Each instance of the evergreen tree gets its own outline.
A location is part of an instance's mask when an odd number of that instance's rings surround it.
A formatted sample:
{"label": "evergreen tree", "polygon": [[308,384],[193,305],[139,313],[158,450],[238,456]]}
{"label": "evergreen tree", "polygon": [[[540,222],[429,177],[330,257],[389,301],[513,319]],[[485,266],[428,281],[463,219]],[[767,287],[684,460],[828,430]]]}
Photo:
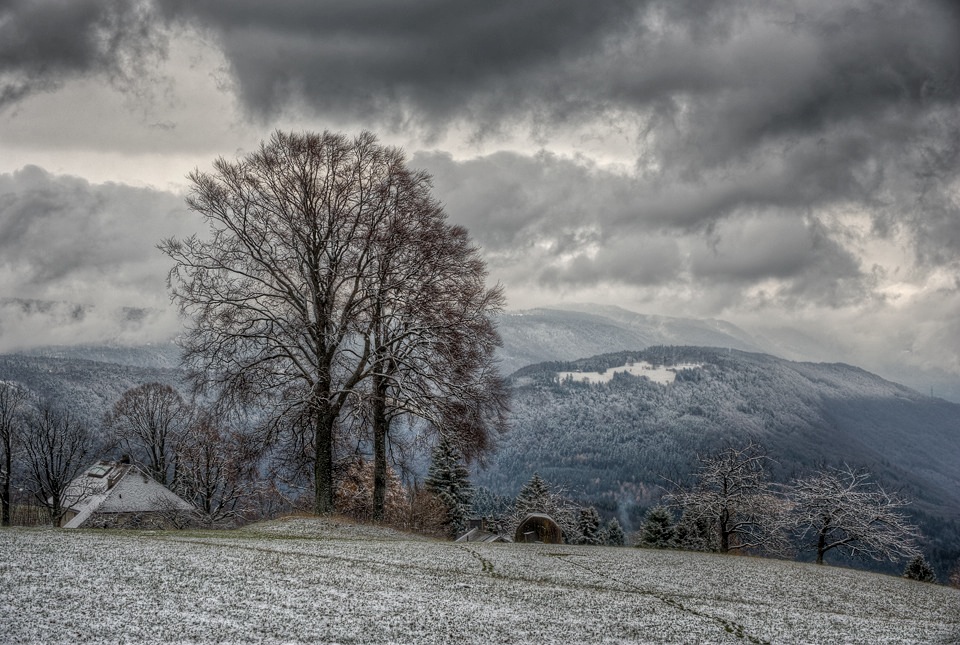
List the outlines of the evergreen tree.
{"label": "evergreen tree", "polygon": [[621,525],[615,516],[608,523],[605,532],[605,543],[610,546],[624,546],[625,542],[625,534]]}
{"label": "evergreen tree", "polygon": [[677,548],[685,550],[705,552],[720,552],[720,542],[716,531],[708,519],[701,517],[692,518],[683,513],[679,520],[674,526],[674,543],[672,547],[661,547],[665,548]]}
{"label": "evergreen tree", "polygon": [[585,545],[600,545],[604,543],[604,539],[601,534],[600,519],[599,515],[595,507],[592,506],[588,508],[581,508],[579,514],[578,529],[580,536],[578,542]]}
{"label": "evergreen tree", "polygon": [[936,582],[936,576],[931,566],[926,561],[922,554],[918,554],[914,558],[910,560],[903,572],[903,577],[923,582]]}
{"label": "evergreen tree", "polygon": [[528,515],[532,513],[542,513],[551,517],[560,527],[563,532],[565,542],[575,542],[578,535],[578,508],[571,503],[561,488],[552,488],[538,473],[534,473],[529,482],[523,486],[514,503],[513,512],[507,523],[507,528],[511,531],[515,530],[518,524]]}
{"label": "evergreen tree", "polygon": [[473,512],[480,517],[496,520],[501,520],[508,516],[512,508],[513,500],[507,497],[495,493],[486,487],[480,486],[475,489],[472,501]]}
{"label": "evergreen tree", "polygon": [[517,497],[515,503],[515,508],[518,514],[523,515],[531,513],[544,513],[548,512],[550,504],[550,491],[546,483],[536,471],[529,482],[522,488]]}
{"label": "evergreen tree", "polygon": [[446,509],[448,530],[451,537],[455,537],[464,532],[470,515],[473,490],[469,481],[469,474],[461,454],[454,444],[443,436],[432,451],[432,462],[425,481],[426,488],[437,496]]}
{"label": "evergreen tree", "polygon": [[636,546],[643,548],[655,548],[664,549],[677,547],[677,528],[674,524],[672,515],[668,509],[662,506],[657,506],[650,509],[645,516],[645,522],[642,528]]}

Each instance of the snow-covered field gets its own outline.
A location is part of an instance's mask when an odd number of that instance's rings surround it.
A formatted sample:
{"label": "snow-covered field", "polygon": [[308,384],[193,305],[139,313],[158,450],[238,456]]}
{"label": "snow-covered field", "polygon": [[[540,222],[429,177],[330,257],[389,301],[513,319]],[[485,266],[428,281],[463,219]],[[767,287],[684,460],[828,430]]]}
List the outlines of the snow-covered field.
{"label": "snow-covered field", "polygon": [[464,545],[415,539],[396,533],[309,519],[291,519],[229,532],[124,532],[14,528],[0,531],[0,643],[11,643],[563,643],[960,643],[960,592],[944,587],[838,568],[728,556],[612,548],[539,545]]}
{"label": "snow-covered field", "polygon": [[606,383],[611,381],[615,373],[626,373],[638,376],[643,376],[654,382],[666,385],[674,382],[678,370],[701,367],[701,364],[680,364],[668,367],[662,366],[655,366],[645,361],[639,361],[619,367],[608,369],[604,372],[559,372],[558,377],[561,382],[570,376],[575,382],[598,383]]}

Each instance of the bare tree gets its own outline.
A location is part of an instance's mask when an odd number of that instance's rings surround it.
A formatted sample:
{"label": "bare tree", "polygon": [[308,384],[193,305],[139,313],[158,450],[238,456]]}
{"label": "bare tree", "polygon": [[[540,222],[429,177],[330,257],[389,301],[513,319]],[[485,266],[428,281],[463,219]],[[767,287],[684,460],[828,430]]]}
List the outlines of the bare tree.
{"label": "bare tree", "polygon": [[441,208],[425,195],[416,207],[385,230],[379,248],[377,273],[370,288],[374,295],[371,323],[372,366],[370,377],[370,405],[374,444],[374,519],[382,519],[387,467],[386,448],[392,420],[405,414],[423,419],[449,441],[453,441],[468,461],[484,453],[491,445],[491,435],[505,429],[507,392],[495,367],[494,351],[501,342],[491,318],[504,304],[502,289],[485,287],[486,268],[464,229],[447,225]]}
{"label": "bare tree", "polygon": [[[80,421],[67,412],[55,409],[48,402],[42,402],[29,417],[23,442],[28,483],[35,498],[47,509],[52,524],[58,525],[67,509],[67,493],[71,483],[84,469],[86,459],[92,448],[92,439],[87,427]],[[81,490],[73,495],[83,495]]]}
{"label": "bare tree", "polygon": [[801,540],[806,540],[811,548],[816,550],[816,564],[823,564],[825,553],[835,550],[848,556],[894,561],[920,554],[916,544],[919,532],[901,511],[909,503],[894,493],[887,492],[878,484],[870,481],[869,472],[845,466],[839,469],[828,469],[819,471],[809,477],[795,481],[790,495],[793,503],[793,522]]}
{"label": "bare tree", "polygon": [[[360,409],[361,384],[376,370],[386,383],[398,384],[398,372],[378,345],[396,337],[376,335],[377,304],[388,290],[394,299],[420,293],[409,269],[425,263],[436,244],[421,244],[419,240],[456,230],[444,223],[441,210],[429,196],[429,176],[407,170],[401,151],[379,145],[372,134],[364,133],[352,140],[333,133],[293,135],[278,132],[257,151],[235,162],[217,159],[213,175],[194,171],[188,205],[204,216],[210,227],[211,239],[165,240],[159,247],[176,262],[169,278],[173,298],[191,322],[182,347],[196,391],[216,393],[220,402],[246,404],[256,400],[269,407],[268,440],[282,433],[310,428],[310,436],[295,431],[294,441],[311,451],[315,513],[326,514],[334,510],[334,462],[339,418],[346,408]],[[371,389],[385,401],[385,385],[376,382]],[[430,235],[415,236],[407,230],[425,231],[434,226]],[[385,274],[397,284],[382,285]]]}
{"label": "bare tree", "polygon": [[10,526],[11,520],[11,507],[12,499],[11,495],[13,475],[13,455],[18,442],[24,418],[23,415],[28,398],[28,391],[18,384],[4,381],[0,381],[0,450],[2,461],[0,465],[0,505],[2,505],[2,526]]}
{"label": "bare tree", "polygon": [[199,509],[208,522],[214,523],[239,520],[250,510],[249,505],[255,493],[257,460],[254,447],[250,445],[250,438],[241,432],[224,426],[210,411],[200,411],[177,447],[177,459],[178,475],[175,490]]}
{"label": "bare tree", "polygon": [[777,553],[784,551],[786,547],[785,525],[786,505],[775,493],[768,480],[765,465],[769,459],[760,447],[752,443],[743,448],[728,448],[710,456],[699,458],[700,466],[696,474],[696,483],[688,488],[681,487],[667,496],[668,501],[682,512],[681,522],[691,526],[702,525],[715,534],[718,550],[722,553],[762,550]]}
{"label": "bare tree", "polygon": [[191,415],[190,408],[176,390],[169,385],[153,382],[127,390],[114,405],[112,410],[106,417],[106,424],[133,455],[145,464],[152,477],[158,482],[169,487],[175,484],[175,454]]}

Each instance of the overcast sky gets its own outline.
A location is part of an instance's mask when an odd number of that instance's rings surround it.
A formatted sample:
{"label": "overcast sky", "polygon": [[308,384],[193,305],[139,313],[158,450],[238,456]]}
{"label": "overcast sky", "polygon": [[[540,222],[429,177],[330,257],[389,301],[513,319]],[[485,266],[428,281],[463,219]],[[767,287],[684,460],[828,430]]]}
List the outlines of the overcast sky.
{"label": "overcast sky", "polygon": [[492,278],[503,283],[512,309],[568,302],[600,302],[652,314],[720,318],[751,327],[792,326],[843,349],[841,358],[873,368],[894,360],[960,374],[960,13],[955,2],[734,0],[722,3],[676,0],[653,2],[374,0],[1,0],[0,5],[0,298],[23,297],[115,306],[167,307],[165,259],[153,248],[160,238],[200,231],[198,218],[182,206],[188,171],[252,149],[275,129],[369,131],[406,150],[413,166],[428,170],[452,221],[464,224],[484,250]]}

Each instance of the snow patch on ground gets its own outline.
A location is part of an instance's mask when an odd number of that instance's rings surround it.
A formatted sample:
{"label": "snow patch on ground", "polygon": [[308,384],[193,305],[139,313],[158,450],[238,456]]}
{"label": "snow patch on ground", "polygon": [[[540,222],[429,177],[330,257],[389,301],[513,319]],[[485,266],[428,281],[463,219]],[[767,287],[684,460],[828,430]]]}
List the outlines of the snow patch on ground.
{"label": "snow patch on ground", "polygon": [[608,369],[604,372],[589,372],[575,371],[557,373],[560,381],[570,378],[577,382],[596,383],[606,383],[612,380],[616,373],[626,373],[636,376],[645,377],[651,381],[661,384],[669,384],[674,382],[678,371],[685,369],[692,369],[702,367],[702,364],[680,364],[672,366],[655,366],[645,361],[638,361],[619,367]]}
{"label": "snow patch on ground", "polygon": [[383,529],[300,518],[232,532],[136,532],[13,528],[0,530],[0,641],[6,643],[85,644],[150,643],[478,643],[953,643],[960,637],[960,592],[949,588],[845,569],[741,557],[624,548],[510,544],[462,544],[406,539]]}

